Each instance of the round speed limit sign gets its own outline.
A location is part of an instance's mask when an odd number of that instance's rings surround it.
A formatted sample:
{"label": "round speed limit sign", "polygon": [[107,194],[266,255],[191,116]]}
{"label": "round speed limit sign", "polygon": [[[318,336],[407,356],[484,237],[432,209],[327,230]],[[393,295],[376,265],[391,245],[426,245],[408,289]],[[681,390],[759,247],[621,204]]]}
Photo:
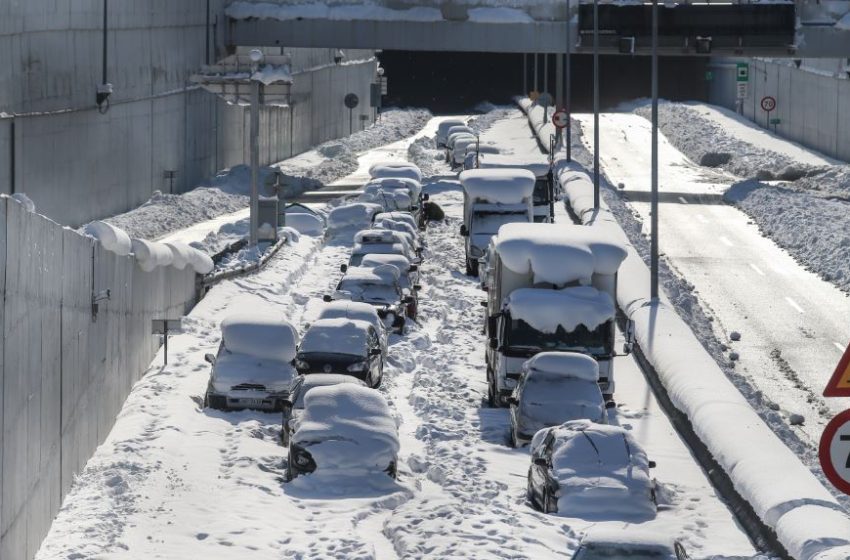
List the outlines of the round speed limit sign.
{"label": "round speed limit sign", "polygon": [[819,455],[821,466],[825,475],[834,486],[842,492],[850,495],[850,409],[840,413],[828,423],[821,437],[819,448]]}
{"label": "round speed limit sign", "polygon": [[553,113],[552,117],[552,121],[555,127],[561,129],[566,127],[568,123],[567,113],[565,109],[559,109]]}

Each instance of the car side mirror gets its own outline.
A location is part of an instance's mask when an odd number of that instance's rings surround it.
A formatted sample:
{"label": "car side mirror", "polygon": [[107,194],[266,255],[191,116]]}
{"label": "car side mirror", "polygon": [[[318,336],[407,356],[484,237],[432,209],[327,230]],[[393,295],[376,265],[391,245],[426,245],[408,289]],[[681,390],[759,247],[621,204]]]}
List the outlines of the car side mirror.
{"label": "car side mirror", "polygon": [[488,301],[484,300],[482,300],[481,302],[480,300],[480,305],[485,308],[488,307]]}
{"label": "car side mirror", "polygon": [[419,291],[422,289],[422,286],[418,284],[416,284],[413,286],[414,290]]}
{"label": "car side mirror", "polygon": [[648,464],[648,468],[652,469],[655,468],[656,468],[657,464],[655,461],[649,461]]}
{"label": "car side mirror", "polygon": [[537,466],[546,467],[548,467],[548,463],[545,458],[541,457],[535,457],[533,460],[533,464]]}
{"label": "car side mirror", "polygon": [[205,361],[213,365],[216,363],[216,357],[215,355],[211,353],[207,353],[204,357]]}
{"label": "car side mirror", "polygon": [[617,404],[613,401],[607,401],[605,404],[605,408],[610,410],[616,408]]}
{"label": "car side mirror", "polygon": [[488,333],[495,333],[498,328],[498,319],[499,315],[495,314],[488,317],[487,329]]}
{"label": "car side mirror", "polygon": [[374,349],[370,349],[369,354],[371,356],[376,356],[381,355],[382,351],[380,348],[372,348]]}
{"label": "car side mirror", "polygon": [[495,351],[498,347],[498,340],[496,337],[492,337],[490,338],[489,339],[489,347]]}
{"label": "car side mirror", "polygon": [[623,346],[623,353],[627,355],[632,353],[633,349],[633,343],[629,342],[625,342]]}
{"label": "car side mirror", "polygon": [[410,206],[410,212],[415,212],[419,210],[419,206]]}
{"label": "car side mirror", "polygon": [[322,298],[324,302],[330,302],[332,301],[332,297],[330,295],[326,294]]}
{"label": "car side mirror", "polygon": [[422,201],[428,201],[430,200],[430,196],[428,193],[424,193],[423,195],[422,193]]}
{"label": "car side mirror", "polygon": [[341,264],[340,267],[340,271],[344,273],[347,271],[348,267],[348,265],[346,264]]}
{"label": "car side mirror", "polygon": [[411,296],[406,296],[402,298],[402,303],[410,305],[409,304],[415,303],[414,302],[414,298]]}
{"label": "car side mirror", "polygon": [[469,235],[468,228],[465,226],[467,225],[461,225],[460,228],[460,235],[464,237],[466,237]]}
{"label": "car side mirror", "polygon": [[414,272],[418,271],[418,265],[413,264],[409,266],[408,272]]}
{"label": "car side mirror", "polygon": [[282,412],[287,415],[291,414],[292,408],[293,408],[293,404],[291,401],[287,400],[283,400],[281,403]]}
{"label": "car side mirror", "polygon": [[512,396],[508,397],[507,397],[506,401],[509,405],[518,406],[519,402],[519,401],[516,397]]}

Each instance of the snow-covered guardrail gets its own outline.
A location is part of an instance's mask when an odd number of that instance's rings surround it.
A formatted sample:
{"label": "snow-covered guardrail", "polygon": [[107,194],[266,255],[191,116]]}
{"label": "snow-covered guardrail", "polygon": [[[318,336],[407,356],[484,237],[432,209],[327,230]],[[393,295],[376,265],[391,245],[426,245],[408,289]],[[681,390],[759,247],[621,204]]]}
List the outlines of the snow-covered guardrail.
{"label": "snow-covered guardrail", "polygon": [[[747,501],[764,524],[775,532],[777,540],[791,556],[799,560],[836,560],[850,558],[850,518],[832,495],[759,416],[719,367],[665,297],[658,301],[650,301],[650,272],[643,260],[627,239],[626,235],[604,203],[599,211],[593,210],[593,185],[591,179],[579,166],[561,161],[557,168],[557,177],[564,189],[573,213],[588,226],[609,228],[621,235],[628,247],[628,255],[621,267],[617,298],[621,311],[635,321],[637,344],[657,374],[675,408],[687,417],[695,433],[730,479],[737,493]],[[548,145],[548,128],[542,121],[543,111],[524,98],[518,103],[528,116],[532,127]]]}

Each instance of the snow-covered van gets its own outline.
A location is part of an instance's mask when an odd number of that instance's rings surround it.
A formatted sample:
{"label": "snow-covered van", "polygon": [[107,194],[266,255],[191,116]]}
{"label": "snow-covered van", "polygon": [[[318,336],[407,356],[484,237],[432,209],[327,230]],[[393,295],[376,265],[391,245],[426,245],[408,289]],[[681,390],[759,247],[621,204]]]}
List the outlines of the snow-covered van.
{"label": "snow-covered van", "polygon": [[456,126],[466,126],[465,121],[461,119],[448,119],[439,123],[435,138],[435,142],[438,149],[446,146],[447,139],[449,130]]}
{"label": "snow-covered van", "polygon": [[576,352],[592,356],[599,364],[599,383],[605,398],[610,400],[614,391],[613,362],[614,350],[617,272],[627,253],[619,239],[612,238],[603,229],[581,226],[538,223],[537,224],[505,224],[492,239],[487,251],[487,280],[484,287],[488,294],[485,328],[488,338],[486,358],[490,402],[495,406],[502,405],[515,387],[525,360],[543,351]]}
{"label": "snow-covered van", "polygon": [[497,169],[516,168],[527,169],[535,174],[536,180],[533,194],[534,216],[534,222],[554,222],[554,207],[556,200],[555,183],[552,168],[549,162],[543,160],[535,162],[530,162],[503,154],[480,152],[477,159],[477,167],[481,169]]}
{"label": "snow-covered van", "polygon": [[482,257],[492,236],[496,234],[502,225],[515,222],[528,223],[533,221],[532,195],[536,178],[530,171],[522,169],[475,169],[462,172],[459,177],[464,193],[464,222],[459,233],[465,238],[466,260],[466,272],[470,275],[478,275],[478,259]]}

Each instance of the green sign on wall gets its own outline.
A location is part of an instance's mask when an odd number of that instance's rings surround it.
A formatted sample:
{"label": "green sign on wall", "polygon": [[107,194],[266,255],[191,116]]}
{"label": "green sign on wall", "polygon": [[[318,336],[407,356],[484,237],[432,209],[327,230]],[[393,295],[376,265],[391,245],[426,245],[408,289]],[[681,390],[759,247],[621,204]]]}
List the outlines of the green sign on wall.
{"label": "green sign on wall", "polygon": [[748,63],[736,63],[736,81],[741,82],[749,82],[749,67]]}

